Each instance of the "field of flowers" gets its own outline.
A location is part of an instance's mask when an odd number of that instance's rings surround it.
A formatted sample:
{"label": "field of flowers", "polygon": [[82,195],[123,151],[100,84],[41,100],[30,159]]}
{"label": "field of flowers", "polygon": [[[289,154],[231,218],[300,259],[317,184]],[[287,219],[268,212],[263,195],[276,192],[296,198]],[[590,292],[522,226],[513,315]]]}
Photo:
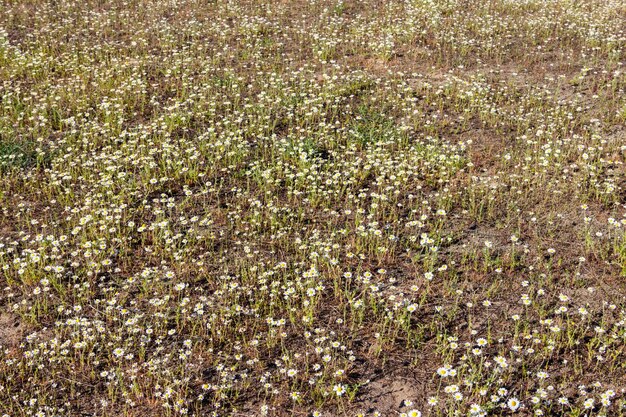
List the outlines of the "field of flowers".
{"label": "field of flowers", "polygon": [[626,416],[626,0],[0,0],[0,416],[404,416]]}

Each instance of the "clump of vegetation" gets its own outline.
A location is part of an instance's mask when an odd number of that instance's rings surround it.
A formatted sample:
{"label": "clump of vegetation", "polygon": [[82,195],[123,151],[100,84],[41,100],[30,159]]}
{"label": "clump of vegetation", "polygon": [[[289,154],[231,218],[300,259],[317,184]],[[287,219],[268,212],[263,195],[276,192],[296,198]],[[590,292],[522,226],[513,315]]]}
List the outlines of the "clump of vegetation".
{"label": "clump of vegetation", "polygon": [[263,1],[148,0],[0,1],[0,415],[14,416],[483,416],[492,415],[625,416],[626,306],[624,297],[626,269],[626,9],[622,1],[317,0]]}

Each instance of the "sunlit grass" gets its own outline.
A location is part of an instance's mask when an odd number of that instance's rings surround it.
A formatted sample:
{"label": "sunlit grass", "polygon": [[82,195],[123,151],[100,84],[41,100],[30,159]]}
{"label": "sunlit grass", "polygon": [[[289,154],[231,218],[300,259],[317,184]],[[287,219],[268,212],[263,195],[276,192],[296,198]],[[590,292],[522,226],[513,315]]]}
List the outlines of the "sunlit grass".
{"label": "sunlit grass", "polygon": [[624,299],[626,268],[626,51],[626,7],[623,1],[307,1],[292,2],[165,0],[60,2],[0,0],[0,401],[0,414],[11,416],[243,416],[485,416],[489,415],[624,416],[626,313]]}

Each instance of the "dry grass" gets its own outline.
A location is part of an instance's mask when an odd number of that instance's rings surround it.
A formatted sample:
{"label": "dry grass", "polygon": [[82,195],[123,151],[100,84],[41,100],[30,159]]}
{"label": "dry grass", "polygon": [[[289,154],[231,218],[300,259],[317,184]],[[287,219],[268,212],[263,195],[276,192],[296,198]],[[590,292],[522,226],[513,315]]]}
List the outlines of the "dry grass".
{"label": "dry grass", "polygon": [[0,377],[0,415],[17,416],[322,416],[484,416],[489,415],[624,416],[626,383],[626,167],[626,5],[623,0],[522,0],[262,1],[152,0],[26,1],[0,0]]}

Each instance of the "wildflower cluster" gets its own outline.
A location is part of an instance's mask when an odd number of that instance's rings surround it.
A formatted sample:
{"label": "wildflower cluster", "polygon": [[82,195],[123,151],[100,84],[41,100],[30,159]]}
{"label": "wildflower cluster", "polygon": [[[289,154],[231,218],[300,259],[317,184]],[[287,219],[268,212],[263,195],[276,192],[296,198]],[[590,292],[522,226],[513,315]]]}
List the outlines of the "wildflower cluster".
{"label": "wildflower cluster", "polygon": [[509,0],[271,1],[142,0],[0,1],[0,416],[172,416],[176,415],[449,416],[523,415],[618,416],[625,415],[626,269],[626,9],[622,0]]}

